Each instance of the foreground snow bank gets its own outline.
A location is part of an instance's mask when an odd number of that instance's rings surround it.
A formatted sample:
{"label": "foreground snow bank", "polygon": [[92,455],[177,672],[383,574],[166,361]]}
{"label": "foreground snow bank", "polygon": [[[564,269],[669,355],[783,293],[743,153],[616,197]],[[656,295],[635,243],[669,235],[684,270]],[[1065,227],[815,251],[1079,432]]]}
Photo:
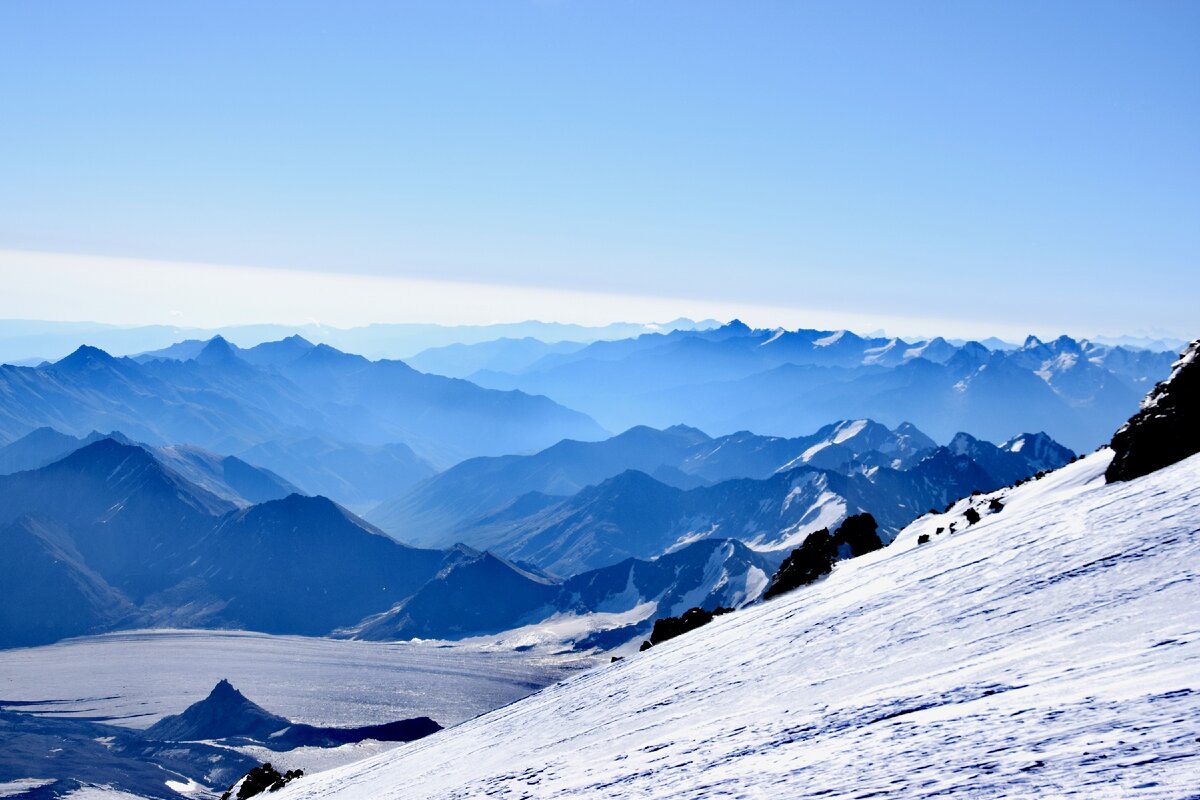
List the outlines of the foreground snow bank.
{"label": "foreground snow bank", "polygon": [[918,519],[891,547],[842,564],[825,581],[732,615],[637,656],[557,684],[527,699],[389,753],[299,781],[276,795],[281,800],[302,798],[563,797],[866,797],[1186,797],[1200,784],[1196,721],[1200,715],[1200,455],[1133,482],[1104,486],[1102,476],[1111,454],[1103,451],[1023,487],[996,493],[1004,507],[967,526],[964,511],[991,498],[965,500],[945,514]]}

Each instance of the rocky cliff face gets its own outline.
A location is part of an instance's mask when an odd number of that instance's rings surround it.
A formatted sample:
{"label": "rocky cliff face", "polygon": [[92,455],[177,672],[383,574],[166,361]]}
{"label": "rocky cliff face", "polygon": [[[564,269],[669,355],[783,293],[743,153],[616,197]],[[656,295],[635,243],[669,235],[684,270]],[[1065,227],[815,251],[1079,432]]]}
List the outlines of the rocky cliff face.
{"label": "rocky cliff face", "polygon": [[1171,375],[1152,390],[1143,402],[1141,409],[1114,435],[1111,444],[1115,456],[1105,474],[1109,483],[1136,478],[1177,462],[1200,451],[1200,363],[1200,339],[1191,343],[1174,365]]}

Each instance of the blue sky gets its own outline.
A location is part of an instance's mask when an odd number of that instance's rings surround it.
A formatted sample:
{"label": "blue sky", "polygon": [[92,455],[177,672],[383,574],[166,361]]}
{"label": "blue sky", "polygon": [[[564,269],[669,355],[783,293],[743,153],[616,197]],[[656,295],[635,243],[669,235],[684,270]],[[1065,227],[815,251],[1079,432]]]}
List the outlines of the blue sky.
{"label": "blue sky", "polygon": [[[0,267],[17,287],[49,266],[21,268],[20,251],[63,254],[63,271],[109,269],[73,255],[143,259],[136,283],[112,267],[114,292],[146,292],[141,305],[150,316],[172,313],[200,323],[205,304],[220,303],[251,322],[254,298],[238,298],[236,271],[220,270],[211,291],[171,300],[172,261],[357,274],[441,284],[448,295],[501,285],[570,292],[539,316],[563,319],[594,314],[587,297],[672,298],[669,310],[725,308],[794,309],[790,323],[815,312],[936,333],[942,323],[976,324],[980,334],[1026,330],[1085,334],[1151,330],[1194,336],[1200,267],[1200,4],[1180,2],[919,3],[683,2],[121,2],[5,2],[0,11]],[[0,303],[0,316],[27,316],[44,306],[97,319],[117,313],[62,279],[36,303],[11,290]],[[305,315],[345,321],[362,301],[350,291],[321,298]]]}

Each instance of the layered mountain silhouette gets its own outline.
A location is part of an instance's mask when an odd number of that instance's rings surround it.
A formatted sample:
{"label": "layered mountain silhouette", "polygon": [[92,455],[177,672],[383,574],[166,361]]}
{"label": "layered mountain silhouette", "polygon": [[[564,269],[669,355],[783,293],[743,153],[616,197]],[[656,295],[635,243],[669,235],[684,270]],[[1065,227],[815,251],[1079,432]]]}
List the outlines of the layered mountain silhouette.
{"label": "layered mountain silhouette", "polygon": [[[193,445],[174,445],[163,447],[140,445],[157,459],[188,480],[223,499],[239,505],[245,505],[283,497],[301,490],[270,470],[255,466],[235,456],[221,456]],[[94,431],[84,437],[75,437],[44,426],[0,449],[0,475],[33,469],[48,465],[81,448],[103,439],[111,439],[124,444],[137,444],[120,432],[100,433]]]}
{"label": "layered mountain silhouette", "polygon": [[[877,516],[885,536],[929,508],[999,484],[1002,470],[1035,469],[1020,453],[1066,459],[1053,442],[1029,434],[999,448],[962,435],[948,447],[927,449],[928,439],[910,425],[891,430],[862,419],[828,426],[814,436],[788,441],[742,435],[716,441],[691,428],[637,429],[601,443],[566,442],[532,456],[467,462],[459,487],[500,487],[474,508],[500,503],[456,529],[472,547],[449,543],[433,548],[408,547],[327,498],[293,493],[249,505],[252,489],[281,490],[265,470],[236,474],[240,464],[188,447],[150,448],[105,436],[44,467],[0,477],[0,534],[10,556],[0,574],[8,606],[0,621],[0,645],[32,644],[84,633],[147,625],[242,628],[280,634],[324,635],[336,631],[372,638],[461,638],[539,622],[555,614],[646,613],[624,627],[700,605],[735,607],[757,598],[784,553],[813,531],[865,510]],[[777,471],[762,479],[740,478],[709,483],[695,472],[762,468],[780,461]],[[623,466],[630,460],[705,482],[687,490]],[[614,469],[623,470],[565,497],[528,491],[509,501],[508,496],[535,484],[569,491]],[[811,466],[825,457],[844,471]]]}
{"label": "layered mountain silhouette", "polygon": [[115,358],[97,348],[83,346],[61,360],[36,367],[0,366],[0,432],[13,439],[44,425],[77,436],[89,431],[119,429],[135,439],[153,444],[188,442],[228,456],[271,441],[320,436],[340,442],[377,445],[405,442],[423,457],[443,466],[472,455],[525,451],[546,446],[565,437],[594,438],[604,433],[590,418],[543,398],[519,392],[484,389],[468,381],[421,373],[398,361],[375,361],[293,338],[241,351],[218,335],[199,348],[182,346],[167,355],[187,357]]}
{"label": "layered mountain silhouette", "polygon": [[269,632],[318,634],[351,624],[412,594],[464,551],[421,550],[402,545],[325,498],[295,495],[242,509],[191,482],[143,448],[106,438],[91,444],[44,468],[0,477],[0,524],[7,550],[4,562],[5,624],[0,630],[0,644],[30,643],[120,626],[160,624],[247,628]]}
{"label": "layered mountain silhouette", "polygon": [[999,349],[975,342],[953,344],[940,338],[917,342],[860,336],[848,331],[756,330],[736,321],[715,330],[650,334],[617,342],[597,342],[571,353],[549,354],[523,369],[485,370],[467,376],[481,385],[540,393],[587,413],[612,430],[639,424],[662,426],[681,422],[718,434],[747,429],[789,437],[841,417],[868,417],[890,426],[909,421],[943,442],[961,429],[996,442],[1019,430],[1043,430],[1075,450],[1086,451],[1107,440],[1112,430],[1134,411],[1143,393],[1168,372],[1173,355],[1060,337],[1047,343],[1031,336],[1017,349]]}
{"label": "layered mountain silhouette", "polygon": [[671,613],[680,602],[737,605],[756,599],[779,558],[750,551],[739,543],[704,540],[652,560],[630,560],[563,581],[529,566],[460,546],[442,550],[406,547],[325,498],[296,495],[240,508],[187,481],[145,448],[105,438],[43,468],[0,477],[0,535],[7,556],[0,569],[6,604],[0,619],[0,645],[38,644],[69,636],[135,626],[164,625],[252,629],[266,632],[318,635],[341,629],[376,638],[456,637],[500,631],[557,613],[626,612],[649,601]]}
{"label": "layered mountain silhouette", "polygon": [[676,489],[637,471],[630,470],[522,518],[484,518],[460,532],[464,542],[476,542],[510,558],[532,562],[556,574],[570,575],[628,558],[648,558],[694,540],[705,538],[733,538],[759,550],[791,549],[815,530],[833,525],[850,515],[869,511],[878,521],[885,540],[930,508],[940,507],[969,493],[1002,486],[967,456],[954,455],[943,447],[907,471],[882,467],[850,475],[805,466],[762,479],[735,479],[691,490]]}
{"label": "layered mountain silhouette", "polygon": [[433,477],[368,512],[368,518],[399,537],[415,543],[431,545],[453,541],[464,524],[522,499],[522,504],[549,504],[553,497],[565,497],[627,470],[643,471],[667,485],[688,489],[733,478],[765,478],[790,468],[809,464],[845,472],[873,465],[906,468],[936,448],[936,443],[907,422],[892,430],[870,420],[850,420],[826,425],[811,435],[791,438],[763,436],[743,431],[714,439],[698,429],[677,425],[661,431],[641,425],[609,439],[597,442],[564,441],[533,455],[470,459]]}
{"label": "layered mountain silhouette", "polygon": [[[396,537],[423,546],[446,547],[458,540],[568,576],[630,557],[647,558],[680,543],[707,536],[742,539],[763,550],[797,545],[798,537],[859,511],[872,511],[889,535],[932,506],[938,507],[973,491],[985,491],[1066,463],[1075,455],[1042,433],[1023,434],[999,446],[960,433],[943,449],[910,423],[891,429],[870,420],[849,420],[824,426],[813,434],[788,439],[741,432],[714,439],[698,430],[679,425],[660,431],[640,426],[603,442],[564,442],[533,455],[472,459],[429,479],[367,516]],[[796,486],[778,478],[792,472]]]}

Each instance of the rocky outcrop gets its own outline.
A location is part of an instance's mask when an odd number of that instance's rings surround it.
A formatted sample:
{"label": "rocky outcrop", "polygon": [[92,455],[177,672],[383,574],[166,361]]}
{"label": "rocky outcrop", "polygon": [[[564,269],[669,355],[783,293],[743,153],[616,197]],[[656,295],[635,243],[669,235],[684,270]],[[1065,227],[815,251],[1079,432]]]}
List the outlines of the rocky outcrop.
{"label": "rocky outcrop", "polygon": [[303,776],[304,772],[300,769],[290,770],[282,774],[268,762],[251,770],[232,787],[221,796],[221,800],[230,800],[234,798],[241,800],[255,796],[267,791],[273,792],[279,790],[295,779]]}
{"label": "rocky outcrop", "polygon": [[655,621],[650,638],[641,645],[640,650],[644,651],[656,645],[707,624],[717,616],[731,612],[732,608],[718,607],[711,612],[699,607],[695,607],[685,611],[680,617],[664,617]]}
{"label": "rocky outcrop", "polygon": [[1200,451],[1200,370],[1200,339],[1192,342],[1173,366],[1172,374],[1152,390],[1143,402],[1140,410],[1114,435],[1110,445],[1114,452],[1114,457],[1106,472],[1106,479],[1109,483],[1133,479],[1178,462]]}
{"label": "rocky outcrop", "polygon": [[832,571],[837,552],[837,548],[832,537],[827,529],[822,529],[809,535],[800,546],[790,554],[773,577],[770,585],[764,594],[764,599],[769,599],[804,585],[809,584]]}
{"label": "rocky outcrop", "polygon": [[770,585],[763,594],[765,600],[813,582],[832,571],[833,565],[839,558],[856,557],[883,547],[883,543],[877,532],[878,526],[873,516],[867,512],[848,517],[836,533],[831,535],[826,528],[810,534],[785,560],[773,577]]}

